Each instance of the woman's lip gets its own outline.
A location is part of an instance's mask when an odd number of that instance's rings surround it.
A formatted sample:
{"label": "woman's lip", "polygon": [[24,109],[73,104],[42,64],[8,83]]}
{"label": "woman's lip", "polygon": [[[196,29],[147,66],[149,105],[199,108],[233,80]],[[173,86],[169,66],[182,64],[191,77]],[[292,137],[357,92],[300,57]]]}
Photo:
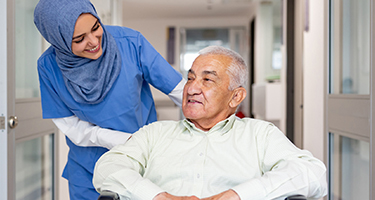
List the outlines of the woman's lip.
{"label": "woman's lip", "polygon": [[86,51],[90,53],[95,53],[99,51],[100,49],[100,44],[97,45],[97,46],[91,49],[87,50]]}

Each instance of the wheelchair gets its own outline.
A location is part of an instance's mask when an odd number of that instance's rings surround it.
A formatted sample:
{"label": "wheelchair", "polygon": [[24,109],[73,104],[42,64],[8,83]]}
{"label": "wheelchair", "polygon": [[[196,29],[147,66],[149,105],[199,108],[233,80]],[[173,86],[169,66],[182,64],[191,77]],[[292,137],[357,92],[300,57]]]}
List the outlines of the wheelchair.
{"label": "wheelchair", "polygon": [[[116,193],[109,191],[103,191],[98,198],[98,200],[120,200],[120,199],[117,193]],[[293,195],[288,197],[284,200],[306,200],[306,197],[302,195]]]}

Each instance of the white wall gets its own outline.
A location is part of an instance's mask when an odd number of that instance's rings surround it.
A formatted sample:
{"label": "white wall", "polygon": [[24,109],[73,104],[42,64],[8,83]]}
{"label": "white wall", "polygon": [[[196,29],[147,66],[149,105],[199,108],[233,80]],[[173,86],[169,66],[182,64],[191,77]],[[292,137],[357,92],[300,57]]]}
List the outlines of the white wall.
{"label": "white wall", "polygon": [[[274,15],[275,9],[275,5],[270,2],[262,2],[258,4],[256,11],[255,46],[255,62],[254,79],[255,87],[261,87],[265,85],[264,89],[274,88],[274,90],[263,92],[273,95],[266,95],[264,103],[261,104],[256,93],[252,99],[258,99],[258,101],[253,103],[253,113],[256,118],[271,122],[277,126],[280,130],[286,134],[285,129],[286,116],[285,111],[286,99],[286,83],[285,79],[286,75],[286,58],[285,45],[281,45],[281,50],[283,57],[282,69],[278,72],[272,68],[272,59],[274,48],[274,24],[278,23]],[[274,83],[268,83],[267,77],[268,78],[277,74],[280,73],[280,80]],[[262,115],[262,113],[257,113],[256,111],[259,107],[263,107],[269,115]],[[285,33],[283,33],[283,39],[285,42]]]}
{"label": "white wall", "polygon": [[274,35],[273,26],[273,4],[268,2],[266,3],[261,3],[258,7],[256,20],[255,41],[255,71],[254,82],[258,84],[264,83],[267,81],[266,78],[268,76],[267,72],[272,66],[273,39]]}
{"label": "white wall", "polygon": [[325,52],[326,45],[324,43],[325,32],[324,10],[326,9],[325,4],[326,4],[325,0],[315,0],[313,1],[309,1],[309,31],[304,33],[303,39],[304,45],[304,64],[304,73],[303,80],[304,90],[303,94],[304,98],[304,108],[303,117],[304,121],[303,126],[303,146],[314,154],[314,156],[324,161],[324,139],[325,135],[324,128],[324,117],[325,79]]}
{"label": "white wall", "polygon": [[68,181],[64,178],[62,176],[63,171],[67,160],[69,149],[69,148],[66,143],[65,136],[61,131],[58,131],[56,135],[58,143],[56,146],[58,154],[58,160],[56,169],[58,174],[58,199],[61,200],[65,200],[69,199],[69,192]]}

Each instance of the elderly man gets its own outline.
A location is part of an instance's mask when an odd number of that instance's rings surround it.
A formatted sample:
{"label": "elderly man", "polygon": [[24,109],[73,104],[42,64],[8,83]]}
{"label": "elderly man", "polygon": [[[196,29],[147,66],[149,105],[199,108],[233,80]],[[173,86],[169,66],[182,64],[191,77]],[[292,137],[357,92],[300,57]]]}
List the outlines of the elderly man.
{"label": "elderly man", "polygon": [[233,200],[238,199],[246,200],[283,199],[287,196],[295,194],[301,194],[314,198],[322,198],[326,193],[326,169],[323,163],[312,156],[309,152],[296,148],[284,135],[281,131],[272,124],[264,121],[248,118],[240,119],[235,116],[236,109],[246,96],[245,84],[247,73],[246,66],[242,58],[237,53],[222,47],[207,47],[200,52],[188,74],[188,80],[184,88],[182,109],[186,119],[179,121],[159,121],[142,128],[131,137],[125,144],[116,146],[100,158],[96,165],[93,182],[98,191],[110,190],[118,193],[122,199],[213,199]]}

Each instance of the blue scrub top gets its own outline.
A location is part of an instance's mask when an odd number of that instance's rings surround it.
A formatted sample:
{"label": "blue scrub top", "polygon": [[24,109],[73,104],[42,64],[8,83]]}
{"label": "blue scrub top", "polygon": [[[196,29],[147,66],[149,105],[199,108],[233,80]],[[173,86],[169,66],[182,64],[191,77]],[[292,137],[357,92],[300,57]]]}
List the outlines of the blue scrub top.
{"label": "blue scrub top", "polygon": [[[61,118],[75,115],[82,120],[92,123],[101,127],[131,133],[136,131],[143,126],[152,122],[156,121],[156,112],[154,102],[149,85],[150,84],[164,93],[169,94],[182,79],[181,74],[172,68],[169,64],[152,46],[139,32],[125,27],[111,26],[105,26],[106,30],[114,37],[121,55],[122,65],[121,71],[117,79],[109,92],[102,102],[95,104],[82,104],[75,101],[66,88],[61,71],[57,65],[55,50],[51,47],[45,51],[38,61],[38,68],[43,114],[43,118]],[[64,170],[63,177],[67,178],[72,184],[83,186],[92,187],[92,176],[95,164],[99,157],[109,149],[98,147],[78,147],[66,138],[70,149],[68,157],[68,161]]]}

